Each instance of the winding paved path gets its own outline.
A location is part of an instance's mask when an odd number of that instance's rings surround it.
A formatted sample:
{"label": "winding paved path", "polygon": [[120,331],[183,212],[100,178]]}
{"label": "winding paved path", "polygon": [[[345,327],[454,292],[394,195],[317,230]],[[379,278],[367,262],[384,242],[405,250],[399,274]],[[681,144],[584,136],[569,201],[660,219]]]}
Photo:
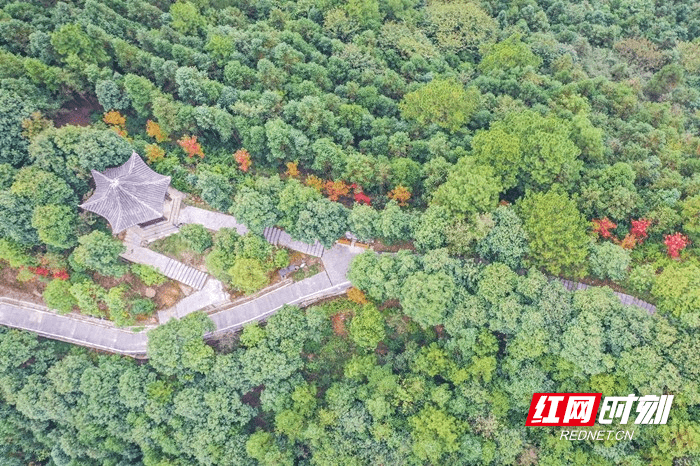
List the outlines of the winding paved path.
{"label": "winding paved path", "polygon": [[[276,229],[266,229],[265,236],[271,243],[320,257],[326,270],[311,277],[272,290],[243,303],[231,303],[222,289],[219,281],[211,277],[200,283],[201,289],[181,301],[175,307],[159,312],[159,322],[163,323],[174,317],[180,318],[188,314],[205,308],[215,325],[214,334],[237,329],[249,322],[266,318],[286,304],[306,305],[324,298],[341,294],[351,286],[346,276],[352,258],[366,249],[338,244],[328,250],[318,244],[310,245],[292,240],[288,234]],[[145,357],[148,339],[147,331],[135,332],[129,329],[116,328],[110,321],[86,317],[76,314],[60,315],[43,306],[7,298],[0,297],[0,325],[28,330],[43,336],[101,350],[137,357]],[[174,224],[197,223],[209,229],[234,228],[243,235],[249,230],[232,216],[188,206],[180,211],[178,219],[171,219]],[[131,242],[125,257],[130,261],[153,265],[160,269],[168,267],[167,260],[172,260]],[[616,293],[624,304],[641,306],[653,314],[655,307],[628,295]],[[563,285],[570,290],[586,288],[587,285],[563,280]],[[142,328],[148,331],[156,326]]]}

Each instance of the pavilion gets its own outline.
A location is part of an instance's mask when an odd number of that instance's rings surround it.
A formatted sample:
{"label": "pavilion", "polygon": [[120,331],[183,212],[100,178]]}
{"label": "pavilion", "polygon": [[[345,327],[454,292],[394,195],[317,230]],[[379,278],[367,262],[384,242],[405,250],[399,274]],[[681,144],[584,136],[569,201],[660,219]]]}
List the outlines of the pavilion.
{"label": "pavilion", "polygon": [[94,194],[84,203],[80,207],[86,210],[91,211],[107,219],[111,226],[113,234],[118,234],[130,227],[163,217],[163,210],[166,193],[170,183],[171,177],[161,175],[150,169],[137,153],[133,152],[131,157],[121,166],[106,169],[103,173],[92,169],[92,173],[96,186]]}

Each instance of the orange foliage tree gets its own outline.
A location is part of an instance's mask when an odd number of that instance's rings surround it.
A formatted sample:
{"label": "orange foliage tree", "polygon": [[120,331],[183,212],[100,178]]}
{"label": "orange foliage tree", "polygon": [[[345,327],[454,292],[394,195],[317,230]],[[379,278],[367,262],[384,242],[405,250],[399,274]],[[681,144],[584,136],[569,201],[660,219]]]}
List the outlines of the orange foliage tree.
{"label": "orange foliage tree", "polygon": [[306,178],[305,183],[306,185],[313,188],[319,192],[323,190],[324,183],[322,179],[314,175],[310,175]]}
{"label": "orange foliage tree", "polygon": [[244,172],[248,171],[252,163],[251,157],[249,153],[246,149],[240,149],[234,153],[234,157],[239,166],[240,170]]}
{"label": "orange foliage tree", "polygon": [[298,163],[299,162],[288,162],[286,163],[287,169],[286,173],[290,178],[295,178],[299,176]]}
{"label": "orange foliage tree", "polygon": [[337,201],[342,196],[347,196],[351,188],[344,182],[339,180],[337,181],[327,181],[325,184],[325,190],[327,195],[329,199],[333,201]]}
{"label": "orange foliage tree", "polygon": [[392,199],[397,201],[400,206],[406,206],[407,202],[411,197],[411,192],[405,187],[401,185],[398,185],[390,192],[388,196]]}
{"label": "orange foliage tree", "polygon": [[197,136],[183,136],[180,140],[176,141],[189,157],[197,155],[201,158],[205,157],[201,147],[201,145],[197,141]]}
{"label": "orange foliage tree", "polygon": [[103,117],[104,122],[110,125],[117,126],[121,128],[124,128],[126,121],[125,117],[120,114],[120,112],[112,110],[106,113]]}
{"label": "orange foliage tree", "polygon": [[151,121],[153,120],[148,120],[146,126],[146,131],[148,135],[156,139],[157,142],[163,142],[168,140],[169,136],[165,133],[163,131],[158,123]]}
{"label": "orange foliage tree", "polygon": [[352,286],[347,292],[347,296],[349,300],[361,305],[369,303],[364,293],[360,290]]}
{"label": "orange foliage tree", "polygon": [[112,110],[106,113],[103,117],[103,121],[108,124],[111,125],[111,129],[121,136],[126,138],[128,134],[125,128],[126,121],[125,117],[120,114],[120,112]]}
{"label": "orange foliage tree", "polygon": [[161,159],[165,157],[165,151],[161,147],[156,144],[147,144],[145,147],[145,154],[149,162],[154,162]]}

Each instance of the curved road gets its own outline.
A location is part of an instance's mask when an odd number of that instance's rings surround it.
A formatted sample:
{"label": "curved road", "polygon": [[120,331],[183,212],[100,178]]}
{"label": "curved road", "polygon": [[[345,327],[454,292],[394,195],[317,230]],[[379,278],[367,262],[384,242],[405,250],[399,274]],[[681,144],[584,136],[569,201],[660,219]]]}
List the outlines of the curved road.
{"label": "curved road", "polygon": [[[0,297],[0,324],[34,332],[42,336],[92,348],[139,358],[145,357],[148,339],[147,331],[157,326],[143,327],[140,332],[118,328],[106,321],[73,314],[60,315],[43,306],[8,298]],[[241,304],[224,303],[208,312],[216,327],[214,334],[236,329],[251,321],[264,319],[279,309],[285,304],[308,304],[327,297],[341,294],[352,285],[345,277],[352,258],[365,249],[345,246],[339,244],[324,252],[322,259],[326,270],[308,278],[274,290]]]}
{"label": "curved road", "polygon": [[[270,229],[265,236],[272,243],[320,256],[326,270],[311,277],[276,289],[241,304],[225,302],[206,309],[215,325],[214,334],[237,329],[249,322],[266,318],[286,304],[309,304],[324,298],[341,294],[351,286],[345,275],[354,256],[366,249],[338,244],[326,250],[315,245],[308,245],[294,241],[284,232],[272,234],[274,229]],[[110,322],[74,314],[60,315],[43,306],[4,297],[0,297],[0,325],[32,331],[42,336],[105,351],[136,357],[145,357],[148,339],[147,331],[156,327],[155,325],[134,330],[117,328]],[[232,217],[187,206],[180,215],[184,223],[200,223],[210,229],[217,230],[223,227],[246,229]],[[628,295],[615,293],[625,305],[636,305],[654,313],[654,306]],[[586,288],[585,284],[562,280],[564,287],[570,290]],[[172,316],[180,317],[201,307],[176,313]]]}

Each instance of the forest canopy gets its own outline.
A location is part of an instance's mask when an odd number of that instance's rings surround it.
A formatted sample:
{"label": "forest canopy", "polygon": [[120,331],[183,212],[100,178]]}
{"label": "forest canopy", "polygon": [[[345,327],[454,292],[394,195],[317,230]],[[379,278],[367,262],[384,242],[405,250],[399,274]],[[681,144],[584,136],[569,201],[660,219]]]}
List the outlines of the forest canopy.
{"label": "forest canopy", "polygon": [[[251,292],[265,282],[269,264],[286,261],[261,246],[259,257],[243,254],[241,245],[259,243],[265,227],[281,227],[297,240],[331,246],[347,232],[385,254],[361,253],[350,266],[348,298],[305,309],[286,307],[263,324],[250,324],[240,334],[205,343],[201,336],[214,327],[199,313],[153,330],[148,363],[96,353],[3,328],[0,332],[0,457],[7,465],[159,465],[568,464],[679,465],[700,462],[700,374],[696,335],[700,326],[700,11],[692,2],[356,0],[347,1],[137,0],[0,1],[0,258],[4,273],[18,284],[34,283],[47,304],[63,314],[73,310],[128,326],[153,311],[154,303],[121,286],[100,286],[137,275],[132,283],[158,282],[157,272],[121,263],[122,246],[102,219],[77,208],[92,192],[91,172],[123,164],[134,151],[203,207],[231,214],[253,232],[245,237],[184,229],[192,251],[212,250],[205,261],[219,278]],[[675,394],[668,426],[646,426],[629,442],[559,442],[556,429],[525,429],[524,421],[533,392],[601,392],[607,395]],[[576,279],[631,294],[657,306],[655,314],[624,305],[605,287],[568,293],[556,278]]]}

